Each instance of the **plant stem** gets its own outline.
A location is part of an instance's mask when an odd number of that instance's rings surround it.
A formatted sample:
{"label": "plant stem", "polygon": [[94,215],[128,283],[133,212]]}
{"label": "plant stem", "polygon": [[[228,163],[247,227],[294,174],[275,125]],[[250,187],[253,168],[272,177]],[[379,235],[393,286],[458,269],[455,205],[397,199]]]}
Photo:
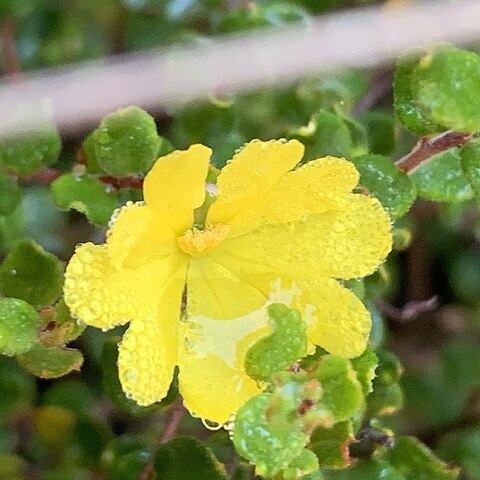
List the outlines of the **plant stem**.
{"label": "plant stem", "polygon": [[408,174],[435,155],[443,152],[453,147],[461,147],[473,138],[472,134],[450,131],[448,131],[433,137],[422,137],[417,143],[410,153],[400,159],[395,163],[398,168]]}
{"label": "plant stem", "polygon": [[186,410],[182,403],[182,399],[179,397],[176,401],[170,408],[168,412],[163,433],[159,440],[157,445],[154,447],[151,458],[140,475],[138,480],[153,480],[154,470],[154,464],[155,454],[160,445],[169,441],[175,436],[181,421],[186,412]]}
{"label": "plant stem", "polygon": [[[141,189],[143,186],[144,178],[141,176],[121,176],[119,177],[107,175],[94,175],[98,180],[103,183],[111,186],[115,189],[128,188]],[[26,175],[18,175],[18,180],[24,183],[39,184],[50,184],[65,173],[54,169],[46,168],[34,174]]]}
{"label": "plant stem", "polygon": [[0,25],[0,34],[5,70],[6,74],[17,80],[21,80],[23,75],[22,74],[21,66],[17,55],[16,44],[16,24],[14,18],[11,16],[7,16]]}

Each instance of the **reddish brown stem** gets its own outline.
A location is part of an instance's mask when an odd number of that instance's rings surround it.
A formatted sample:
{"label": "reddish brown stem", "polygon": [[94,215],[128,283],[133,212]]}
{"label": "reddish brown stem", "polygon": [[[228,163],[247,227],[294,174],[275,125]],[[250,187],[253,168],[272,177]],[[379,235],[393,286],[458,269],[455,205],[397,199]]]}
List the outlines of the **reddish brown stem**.
{"label": "reddish brown stem", "polygon": [[[139,176],[132,176],[116,177],[108,175],[101,175],[96,177],[100,181],[105,184],[111,185],[115,189],[128,188],[141,189],[143,186],[144,178]],[[54,169],[46,168],[36,173],[28,175],[19,175],[18,178],[22,183],[41,184],[50,184],[65,173]]]}
{"label": "reddish brown stem", "polygon": [[151,458],[140,475],[138,480],[152,480],[154,477],[154,458],[158,446],[173,439],[179,427],[181,421],[186,412],[186,410],[182,403],[182,399],[178,398],[175,404],[173,404],[168,413],[165,423],[165,428],[157,446],[155,447]]}
{"label": "reddish brown stem", "polygon": [[16,49],[16,24],[12,16],[7,16],[0,25],[0,33],[2,48],[5,71],[6,74],[17,79],[22,79],[22,72]]}
{"label": "reddish brown stem", "polygon": [[422,137],[417,143],[410,153],[400,159],[396,163],[397,167],[406,173],[409,173],[433,156],[454,147],[461,147],[473,138],[472,134],[448,131],[434,137]]}

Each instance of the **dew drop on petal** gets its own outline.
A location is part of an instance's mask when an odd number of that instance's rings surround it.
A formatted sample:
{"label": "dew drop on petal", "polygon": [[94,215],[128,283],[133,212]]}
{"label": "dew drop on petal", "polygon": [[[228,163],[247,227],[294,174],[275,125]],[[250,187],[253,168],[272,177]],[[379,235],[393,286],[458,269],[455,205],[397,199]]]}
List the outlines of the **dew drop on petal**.
{"label": "dew drop on petal", "polygon": [[223,424],[221,424],[211,421],[207,419],[201,419],[202,423],[205,427],[206,428],[212,431],[215,431],[221,429],[223,426]]}

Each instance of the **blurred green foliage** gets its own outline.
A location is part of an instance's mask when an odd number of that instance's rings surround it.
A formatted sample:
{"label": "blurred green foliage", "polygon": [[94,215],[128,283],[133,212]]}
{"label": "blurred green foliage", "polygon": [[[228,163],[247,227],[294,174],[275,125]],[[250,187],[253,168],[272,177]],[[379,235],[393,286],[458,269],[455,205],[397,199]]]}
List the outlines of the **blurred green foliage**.
{"label": "blurred green foliage", "polygon": [[[198,103],[152,115],[131,105],[108,115],[81,138],[59,135],[46,104],[47,126],[30,137],[0,139],[0,408],[0,478],[24,479],[33,471],[39,480],[136,480],[149,469],[162,479],[252,480],[255,472],[272,480],[454,480],[460,472],[443,461],[459,465],[465,480],[480,480],[480,419],[478,405],[480,389],[480,210],[475,200],[479,196],[480,60],[475,52],[442,45],[412,49],[399,59],[394,70],[393,99],[387,94],[365,105],[379,72],[354,70],[320,73],[278,89],[264,88],[235,96],[219,91]],[[157,445],[179,405],[176,381],[164,402],[143,408],[123,395],[117,373],[118,342],[123,328],[107,333],[87,329],[72,318],[61,298],[64,263],[80,241],[101,242],[111,214],[124,202],[142,200],[138,185],[157,157],[199,141],[214,148],[213,165],[220,169],[248,139],[297,138],[306,145],[304,162],[329,154],[350,159],[361,174],[358,191],[379,198],[392,217],[394,251],[378,271],[365,279],[344,282],[366,304],[373,318],[368,350],[357,359],[345,360],[310,348],[305,337],[306,322],[297,313],[279,304],[270,306],[271,332],[249,350],[246,367],[267,390],[246,402],[226,431],[206,433],[199,419],[183,417],[177,431],[182,435]],[[18,62],[24,71],[101,58],[108,55],[177,44],[208,45],[214,35],[299,23],[307,29],[313,15],[374,2],[369,0],[269,0],[247,1],[213,0],[104,0],[100,2],[69,1],[3,0],[0,4],[0,26],[13,25]],[[464,143],[439,150],[407,169],[393,162],[412,150],[417,135],[432,141],[450,131],[472,135]],[[422,303],[402,309],[408,302],[428,299],[439,294],[441,307],[422,313]],[[24,104],[12,121],[20,126],[30,107]],[[208,180],[214,183],[218,171],[212,167]],[[40,174],[54,171],[47,183]],[[0,67],[6,70],[5,56],[0,56]]]}

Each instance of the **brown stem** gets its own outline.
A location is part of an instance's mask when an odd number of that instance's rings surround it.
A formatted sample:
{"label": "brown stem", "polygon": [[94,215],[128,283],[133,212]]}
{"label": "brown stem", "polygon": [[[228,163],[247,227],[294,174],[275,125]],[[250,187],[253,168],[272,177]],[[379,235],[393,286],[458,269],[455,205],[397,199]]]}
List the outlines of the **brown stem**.
{"label": "brown stem", "polygon": [[366,112],[376,105],[379,101],[391,93],[392,89],[393,73],[391,70],[380,69],[373,74],[370,87],[366,95],[359,100],[352,108],[352,115],[358,116]]}
{"label": "brown stem", "polygon": [[428,137],[422,137],[417,143],[410,153],[400,159],[395,163],[398,168],[406,173],[412,172],[413,170],[433,156],[454,147],[461,147],[473,138],[472,134],[449,131],[430,138]]}
{"label": "brown stem", "polygon": [[178,398],[176,402],[171,407],[168,413],[163,433],[156,446],[154,447],[151,458],[137,480],[153,480],[154,476],[154,465],[155,453],[160,445],[169,441],[174,437],[179,427],[181,421],[186,412],[184,405],[183,407],[182,399]]}
{"label": "brown stem", "polygon": [[409,302],[404,307],[400,308],[394,306],[382,299],[376,300],[375,304],[379,311],[393,320],[401,322],[407,322],[416,319],[420,314],[434,310],[439,306],[439,300],[437,296],[434,296],[429,299]]}
{"label": "brown stem", "polygon": [[[103,183],[111,186],[115,189],[128,188],[141,189],[143,186],[144,178],[139,176],[128,176],[118,177],[107,175],[100,175],[95,177]],[[24,183],[37,184],[50,184],[65,173],[54,169],[46,168],[34,174],[26,175],[18,175],[18,180]]]}
{"label": "brown stem", "polygon": [[22,72],[16,49],[16,24],[12,16],[7,16],[0,25],[0,34],[5,70],[6,74],[17,79],[22,79]]}

